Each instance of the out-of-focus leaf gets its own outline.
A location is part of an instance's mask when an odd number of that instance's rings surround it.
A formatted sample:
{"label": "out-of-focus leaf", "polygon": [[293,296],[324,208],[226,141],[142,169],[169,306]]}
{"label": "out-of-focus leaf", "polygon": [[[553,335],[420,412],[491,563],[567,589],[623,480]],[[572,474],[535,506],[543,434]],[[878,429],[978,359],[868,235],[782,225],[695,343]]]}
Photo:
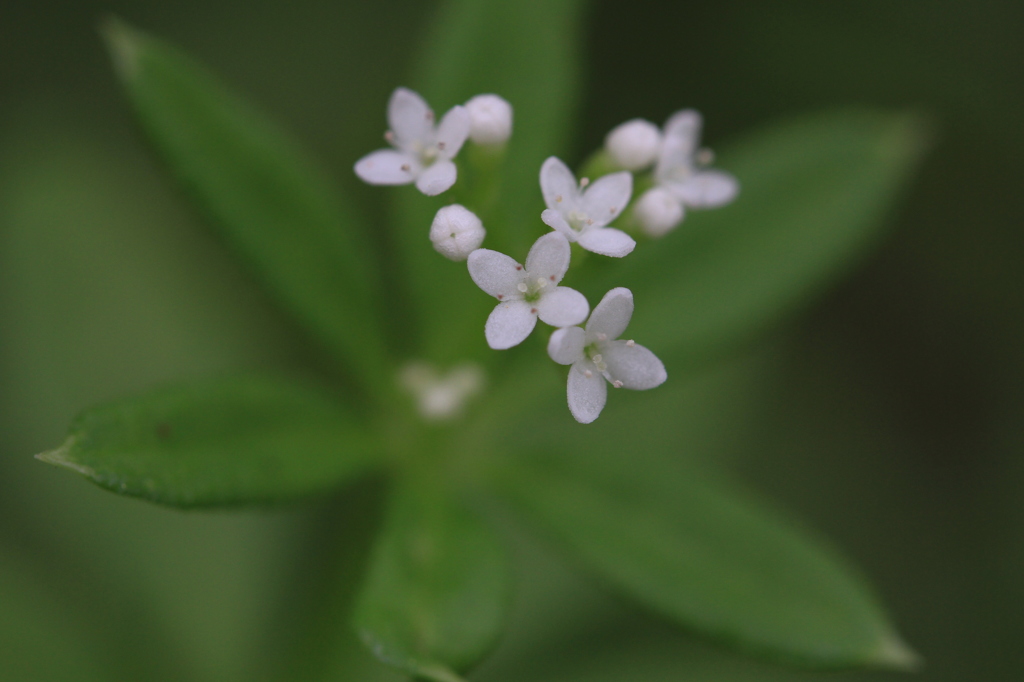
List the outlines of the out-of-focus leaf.
{"label": "out-of-focus leaf", "polygon": [[123,679],[112,670],[105,668],[105,662],[95,653],[94,642],[81,619],[74,618],[54,597],[46,585],[35,578],[28,568],[5,552],[0,557],[0,636],[0,679],[10,682],[95,682]]}
{"label": "out-of-focus leaf", "polygon": [[248,260],[269,289],[339,357],[344,367],[373,389],[387,376],[375,283],[377,272],[361,218],[287,137],[239,98],[235,97],[199,65],[173,47],[113,20],[104,31],[122,82],[142,124],[164,161],[232,246]]}
{"label": "out-of-focus leaf", "polygon": [[470,667],[494,645],[505,620],[509,589],[509,568],[505,547],[492,529],[470,509],[432,489],[403,487],[396,491],[384,527],[373,551],[367,580],[356,602],[354,619],[361,638],[379,659],[412,675],[443,682],[458,680],[458,674]]}
{"label": "out-of-focus leaf", "polygon": [[[583,4],[580,0],[526,0],[512,3],[499,0],[453,0],[442,7],[414,74],[413,85],[427,100],[438,115],[480,93],[496,93],[510,102],[514,110],[514,127],[503,164],[500,202],[480,215],[489,234],[484,246],[502,250],[521,262],[534,240],[549,230],[539,219],[543,204],[539,187],[539,169],[544,159],[563,150],[570,117],[576,103],[579,79],[579,26]],[[409,271],[417,321],[425,336],[424,355],[440,362],[455,361],[486,350],[481,326],[495,300],[476,290],[463,264],[449,262],[432,250],[427,234],[436,209],[451,202],[461,187],[458,182],[454,190],[437,198],[424,197],[410,187],[398,190],[399,205],[396,241]],[[459,158],[472,153],[469,142]]]}
{"label": "out-of-focus leaf", "polygon": [[674,233],[659,241],[645,243],[600,281],[604,287],[625,286],[634,290],[638,303],[628,332],[667,361],[671,377],[673,357],[687,361],[736,345],[798,307],[847,270],[878,237],[887,210],[924,149],[921,122],[912,116],[862,111],[841,111],[788,121],[752,135],[728,148],[715,164],[737,175],[742,188],[734,205],[698,214],[695,210]]}
{"label": "out-of-focus leaf", "polygon": [[140,497],[158,503],[184,507],[230,505],[285,500],[330,489],[367,468],[376,453],[376,444],[341,405],[312,387],[276,379],[249,377],[156,391],[144,396],[87,410],[73,421],[67,440],[60,448],[38,455],[41,460],[75,470],[101,486],[118,493]]}
{"label": "out-of-focus leaf", "polygon": [[584,456],[546,454],[545,458],[509,457],[500,484],[516,505],[584,559],[593,570],[647,606],[696,631],[752,653],[820,667],[872,666],[898,668],[912,667],[917,658],[900,640],[871,593],[841,560],[770,511],[691,471],[679,476],[666,475],[667,470],[625,466],[596,475]]}

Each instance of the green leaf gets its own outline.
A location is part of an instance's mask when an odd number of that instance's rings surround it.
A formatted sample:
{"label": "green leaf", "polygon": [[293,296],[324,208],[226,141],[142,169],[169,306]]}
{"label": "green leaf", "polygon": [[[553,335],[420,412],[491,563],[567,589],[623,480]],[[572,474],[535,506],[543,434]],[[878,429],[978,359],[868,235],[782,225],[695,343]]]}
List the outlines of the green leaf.
{"label": "green leaf", "polygon": [[410,674],[441,682],[452,682],[493,647],[506,617],[509,588],[508,558],[503,543],[483,520],[456,500],[446,498],[441,490],[404,487],[395,492],[382,533],[373,549],[368,577],[356,603],[354,621],[361,638],[379,659]]}
{"label": "green leaf", "polygon": [[589,567],[645,605],[687,627],[740,649],[773,658],[820,667],[874,666],[905,669],[913,667],[917,659],[896,634],[872,594],[849,568],[825,547],[801,533],[770,511],[716,483],[685,469],[670,477],[664,469],[629,468],[595,474],[585,455],[547,455],[543,459],[509,458],[501,485],[511,500],[543,527],[581,556]]}
{"label": "green leaf", "polygon": [[249,261],[268,288],[288,308],[370,388],[379,386],[388,373],[377,311],[382,309],[377,298],[377,272],[361,219],[320,172],[288,138],[261,115],[227,90],[199,65],[175,48],[116,21],[109,21],[104,32],[119,75],[142,124],[163,160],[232,246]]}
{"label": "green leaf", "polygon": [[[514,126],[502,167],[500,201],[489,210],[463,199],[469,209],[478,210],[488,232],[486,246],[522,260],[535,239],[549,229],[539,220],[543,205],[539,187],[539,169],[545,157],[562,152],[578,94],[581,8],[581,0],[522,0],[514,3],[497,0],[453,0],[442,7],[419,61],[413,84],[438,114],[481,93],[496,93],[510,102],[514,110]],[[413,282],[412,297],[419,327],[425,334],[425,355],[437,362],[454,361],[487,352],[481,325],[495,301],[475,288],[463,264],[451,263],[433,251],[426,236],[435,212],[461,190],[466,177],[462,174],[454,189],[438,198],[426,198],[410,188],[399,189],[399,234],[396,240]],[[463,162],[473,153],[470,142],[458,157]],[[460,173],[466,173],[466,163],[461,163]]]}
{"label": "green leaf", "polygon": [[636,294],[636,311],[628,331],[670,365],[673,357],[687,362],[738,344],[795,309],[847,271],[876,242],[885,223],[884,216],[924,149],[921,121],[911,116],[861,111],[842,111],[790,120],[748,137],[725,150],[716,165],[737,175],[742,187],[735,204],[704,213],[692,212],[676,231],[661,241],[643,243],[602,281],[600,293],[614,286],[628,286]]}
{"label": "green leaf", "polygon": [[102,487],[124,494],[178,507],[230,505],[284,500],[329,489],[365,470],[376,453],[376,443],[338,402],[315,388],[278,379],[247,377],[163,390],[85,411],[72,424],[68,438],[60,448],[36,456],[42,461],[74,469]]}

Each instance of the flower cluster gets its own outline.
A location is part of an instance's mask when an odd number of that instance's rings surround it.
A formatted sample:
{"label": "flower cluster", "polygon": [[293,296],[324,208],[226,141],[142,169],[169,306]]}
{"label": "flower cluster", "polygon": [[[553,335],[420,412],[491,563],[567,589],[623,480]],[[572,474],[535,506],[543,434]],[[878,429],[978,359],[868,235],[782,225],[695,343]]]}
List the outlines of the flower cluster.
{"label": "flower cluster", "polygon": [[[471,281],[499,301],[484,324],[484,336],[491,349],[505,350],[523,343],[539,320],[555,328],[546,347],[551,360],[570,367],[567,385],[568,406],[573,417],[581,423],[592,423],[605,407],[608,385],[642,391],[661,385],[668,377],[664,365],[652,351],[622,336],[633,314],[633,292],[621,286],[608,291],[592,312],[583,293],[560,284],[570,266],[573,245],[604,257],[623,258],[638,246],[633,236],[611,224],[621,217],[647,237],[660,237],[681,223],[686,208],[713,208],[730,202],[738,192],[737,180],[725,172],[707,169],[713,155],[699,146],[701,118],[695,110],[683,110],[670,117],[663,129],[641,118],[629,121],[610,131],[605,142],[605,158],[621,170],[591,180],[577,177],[559,158],[549,157],[540,168],[540,191],[547,208],[538,217],[553,230],[536,240],[523,263],[497,251],[481,248],[487,232],[478,216],[460,203],[439,208],[428,233],[435,250],[452,261],[466,261]],[[512,133],[512,108],[503,98],[492,94],[479,95],[449,110],[436,125],[433,112],[419,95],[401,87],[390,98],[387,115],[390,128],[384,137],[394,148],[375,151],[355,163],[355,173],[367,183],[384,185],[415,184],[424,195],[435,196],[453,187],[459,174],[454,158],[467,140],[500,154]],[[445,418],[457,414],[465,398],[478,389],[479,380],[468,381],[461,374],[445,380],[415,364],[402,380],[418,399],[424,418]],[[648,189],[633,202],[634,173]]]}

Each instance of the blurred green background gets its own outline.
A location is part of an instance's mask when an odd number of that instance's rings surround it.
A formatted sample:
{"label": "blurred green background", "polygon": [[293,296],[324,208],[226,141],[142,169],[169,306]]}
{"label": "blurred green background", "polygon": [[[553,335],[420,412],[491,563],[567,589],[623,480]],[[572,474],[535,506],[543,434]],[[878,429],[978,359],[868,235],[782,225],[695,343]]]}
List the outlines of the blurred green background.
{"label": "blurred green background", "polygon": [[[725,1],[592,3],[585,28],[585,85],[569,160],[579,161],[613,125],[637,115],[657,121],[689,105],[706,114],[706,143],[719,147],[733,135],[784,115],[850,104],[920,111],[932,123],[934,147],[894,214],[886,242],[808,312],[741,358],[707,369],[689,385],[693,412],[670,427],[690,430],[691,457],[735,475],[841,547],[875,584],[905,636],[926,658],[922,680],[1015,680],[1024,675],[1024,547],[1024,353],[1024,176],[1018,166],[1024,151],[1024,4],[1004,0],[846,3]],[[374,3],[250,2],[39,0],[0,8],[0,670],[5,680],[101,680],[117,669],[123,679],[255,679],[264,671],[263,643],[294,629],[277,611],[285,578],[301,570],[303,509],[194,515],[116,497],[30,457],[59,443],[72,416],[83,407],[147,387],[245,368],[298,365],[310,350],[196,218],[148,154],[117,85],[94,27],[110,12],[182,46],[295,133],[378,219],[380,196],[356,183],[350,165],[379,142],[386,96],[404,80],[434,3],[388,0]],[[622,603],[541,546],[523,538],[517,556],[522,576],[510,634],[475,676],[481,680],[807,680],[819,677],[728,656]],[[890,679],[895,674],[850,673],[839,679]],[[369,664],[362,679],[392,679]]]}

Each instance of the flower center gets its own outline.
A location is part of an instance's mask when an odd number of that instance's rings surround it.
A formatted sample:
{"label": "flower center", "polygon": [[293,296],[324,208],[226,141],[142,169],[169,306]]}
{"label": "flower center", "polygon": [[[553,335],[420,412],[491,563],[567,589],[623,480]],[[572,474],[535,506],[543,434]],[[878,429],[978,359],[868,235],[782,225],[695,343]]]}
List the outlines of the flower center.
{"label": "flower center", "polygon": [[594,220],[585,213],[578,210],[572,210],[565,217],[570,226],[574,231],[581,232],[590,226],[594,224]]}
{"label": "flower center", "polygon": [[548,279],[540,277],[536,278],[531,277],[527,277],[517,285],[517,290],[523,294],[523,300],[529,303],[534,303],[539,300],[550,283]]}

